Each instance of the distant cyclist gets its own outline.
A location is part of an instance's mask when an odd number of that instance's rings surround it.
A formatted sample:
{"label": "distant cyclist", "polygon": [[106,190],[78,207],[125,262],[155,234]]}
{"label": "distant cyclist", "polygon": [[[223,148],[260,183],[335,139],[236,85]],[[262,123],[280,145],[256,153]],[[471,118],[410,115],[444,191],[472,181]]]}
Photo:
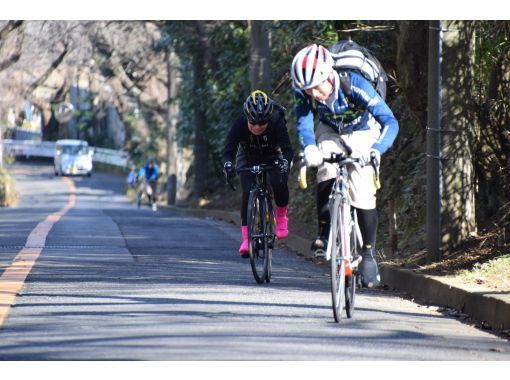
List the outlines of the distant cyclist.
{"label": "distant cyclist", "polygon": [[[289,190],[287,185],[289,166],[293,158],[293,153],[286,125],[285,109],[273,101],[262,91],[256,90],[249,95],[243,105],[243,114],[235,120],[228,135],[224,149],[223,162],[224,173],[228,181],[235,173],[234,160],[235,158],[237,168],[260,164],[272,164],[277,163],[279,167],[279,172],[269,172],[269,181],[273,190],[276,207],[276,236],[280,239],[286,238],[288,234],[288,227],[287,208],[289,201]],[[241,216],[242,224],[241,231],[243,240],[238,252],[243,257],[249,257],[247,218],[247,209],[250,190],[255,181],[255,175],[251,173],[240,173],[240,179],[243,192],[241,208]]]}
{"label": "distant cyclist", "polygon": [[[344,152],[343,144],[349,145],[352,150],[351,157],[359,157],[362,161],[349,169],[349,195],[353,206],[356,210],[363,241],[362,260],[359,269],[363,285],[369,287],[376,286],[381,282],[377,266],[375,244],[378,219],[376,207],[376,187],[373,180],[373,168],[369,165],[373,157],[379,166],[380,156],[391,147],[398,133],[398,123],[391,110],[369,82],[362,75],[349,71],[340,76],[333,68],[333,59],[329,51],[323,46],[314,44],[304,48],[294,57],[291,67],[291,73],[295,90],[295,108],[297,124],[297,131],[307,166],[318,166],[317,208],[318,212],[319,232],[317,239],[312,243],[312,250],[325,250],[330,226],[330,218],[328,206],[329,198],[336,175],[336,168],[331,164],[323,162],[323,154]],[[314,115],[319,116],[314,135]]]}
{"label": "distant cyclist", "polygon": [[127,185],[131,188],[134,188],[136,183],[137,177],[137,173],[136,166],[132,164],[131,169],[127,177],[126,176],[126,181]]}
{"label": "distant cyclist", "polygon": [[157,207],[156,203],[157,193],[157,182],[159,171],[158,165],[155,162],[155,158],[150,158],[146,164],[141,167],[139,171],[137,176],[138,180],[144,179],[149,185],[151,190],[149,195],[149,201],[153,210],[156,211]]}

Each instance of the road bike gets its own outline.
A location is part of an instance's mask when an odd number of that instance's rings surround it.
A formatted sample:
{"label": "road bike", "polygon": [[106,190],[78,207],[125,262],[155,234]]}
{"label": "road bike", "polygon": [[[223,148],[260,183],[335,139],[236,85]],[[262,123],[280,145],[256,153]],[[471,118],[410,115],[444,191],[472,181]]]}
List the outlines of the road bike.
{"label": "road bike", "polygon": [[144,177],[138,181],[138,185],[136,199],[138,209],[141,207],[145,200],[150,204],[153,211],[157,211],[157,207],[155,199],[155,195],[153,195],[153,190],[149,180],[148,182]]}
{"label": "road bike", "polygon": [[[331,265],[331,283],[332,305],[335,322],[340,322],[344,308],[347,318],[352,318],[354,313],[356,288],[360,286],[360,280],[357,274],[357,269],[362,259],[359,253],[363,244],[361,233],[357,221],[357,213],[350,203],[347,186],[348,174],[347,166],[359,163],[360,159],[350,157],[342,153],[336,154],[334,153],[327,157],[323,161],[335,164],[337,174],[331,192],[329,203],[330,218],[331,222],[326,251],[319,250],[315,252],[315,256],[322,256],[329,260]],[[302,158],[299,178],[300,188],[306,188],[306,167]],[[372,165],[374,169],[374,182],[377,188],[380,187],[375,157],[372,157]],[[351,150],[347,149],[350,155]]]}
{"label": "road bike", "polygon": [[331,282],[332,304],[335,322],[340,322],[344,307],[348,318],[352,318],[354,311],[354,305],[358,278],[356,270],[362,258],[358,253],[362,246],[362,240],[357,221],[357,217],[355,209],[351,207],[347,190],[347,166],[359,162],[359,160],[341,155],[333,154],[323,161],[336,164],[337,174],[332,190],[329,204],[331,223],[325,256],[331,263]]}
{"label": "road bike", "polygon": [[[260,284],[271,281],[272,263],[272,253],[276,237],[275,230],[276,223],[272,189],[268,182],[268,173],[273,170],[279,169],[278,165],[272,164],[261,164],[237,169],[237,173],[246,172],[251,173],[255,175],[255,182],[251,190],[249,195],[247,215],[249,251],[251,268],[256,282]],[[230,181],[231,188],[236,189]]]}

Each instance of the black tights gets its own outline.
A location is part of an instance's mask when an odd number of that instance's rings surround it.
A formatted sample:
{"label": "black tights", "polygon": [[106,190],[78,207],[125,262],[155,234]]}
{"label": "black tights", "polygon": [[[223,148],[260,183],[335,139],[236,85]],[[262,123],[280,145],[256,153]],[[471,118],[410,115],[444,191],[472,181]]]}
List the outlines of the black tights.
{"label": "black tights", "polygon": [[[274,198],[275,202],[278,207],[284,207],[288,205],[289,199],[289,191],[287,183],[288,177],[288,173],[283,173],[280,178],[280,173],[276,171],[271,171],[269,174],[269,182],[273,190]],[[255,174],[242,172],[239,175],[241,184],[243,191],[241,210],[242,225],[247,226],[247,210],[250,191],[255,181]]]}
{"label": "black tights", "polygon": [[[326,238],[328,237],[330,225],[329,200],[329,196],[335,180],[331,179],[318,184],[317,191],[317,205],[319,228],[319,235]],[[365,247],[374,247],[376,242],[376,237],[378,220],[377,209],[368,209],[370,210],[356,208],[358,223]]]}

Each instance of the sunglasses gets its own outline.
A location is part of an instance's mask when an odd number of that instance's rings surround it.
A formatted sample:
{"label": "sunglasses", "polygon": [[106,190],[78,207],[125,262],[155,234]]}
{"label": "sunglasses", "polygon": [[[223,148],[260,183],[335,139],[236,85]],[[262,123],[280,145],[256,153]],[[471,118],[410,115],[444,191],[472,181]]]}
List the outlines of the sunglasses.
{"label": "sunglasses", "polygon": [[268,123],[268,120],[257,121],[253,120],[248,120],[248,121],[250,124],[255,126],[256,125],[260,126],[264,125]]}

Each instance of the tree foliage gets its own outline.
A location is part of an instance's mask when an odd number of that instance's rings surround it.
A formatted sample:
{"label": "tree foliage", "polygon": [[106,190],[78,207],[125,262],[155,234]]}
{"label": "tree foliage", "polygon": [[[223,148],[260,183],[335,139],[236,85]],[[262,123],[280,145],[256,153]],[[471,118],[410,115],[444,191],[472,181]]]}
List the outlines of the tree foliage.
{"label": "tree foliage", "polygon": [[[170,47],[178,56],[182,81],[178,97],[180,110],[177,134],[179,146],[192,148],[200,142],[200,150],[196,151],[192,168],[203,170],[205,191],[215,192],[221,184],[221,154],[225,138],[232,122],[241,111],[243,102],[250,91],[250,34],[248,21],[4,21],[0,22],[0,85],[5,93],[0,102],[3,111],[13,103],[27,99],[47,110],[46,123],[51,124],[50,102],[65,99],[70,84],[78,78],[87,78],[94,114],[84,114],[80,126],[84,131],[94,125],[98,111],[110,105],[119,109],[127,129],[126,147],[137,162],[152,154],[164,158],[167,103],[167,65],[165,54]],[[401,249],[423,247],[423,227],[425,219],[425,155],[427,83],[428,23],[423,21],[266,21],[270,37],[272,83],[270,95],[287,109],[288,128],[294,147],[298,151],[289,67],[293,56],[305,45],[318,42],[326,46],[340,38],[350,37],[373,52],[390,76],[387,100],[400,124],[399,135],[393,147],[384,157],[382,172],[383,188],[378,199],[382,226],[395,216],[399,227]],[[510,23],[506,21],[477,21],[474,78],[471,102],[476,110],[474,160],[477,183],[478,221],[481,226],[504,216],[510,202],[510,108],[507,101],[510,95]],[[292,214],[304,222],[315,224],[313,184],[309,193],[298,192],[294,179],[297,173],[291,172]],[[389,203],[395,205],[393,217],[386,208]],[[381,228],[381,238],[386,239],[385,229]],[[197,130],[198,121],[204,125]]]}
{"label": "tree foliage", "polygon": [[[322,21],[269,21],[272,58],[272,88],[270,95],[287,108],[290,134],[295,148],[299,149],[296,138],[289,68],[292,58],[299,49],[310,43],[320,43],[327,46],[340,38],[351,38],[370,49],[379,59],[390,76],[387,100],[401,126],[399,136],[390,152],[386,155],[381,175],[384,185],[379,198],[382,225],[390,224],[392,216],[388,213],[387,205],[392,202],[398,226],[407,226],[399,230],[401,249],[424,247],[425,197],[426,188],[425,151],[426,126],[428,23],[423,21]],[[181,119],[179,134],[181,144],[192,143],[193,127],[193,114],[197,99],[208,103],[206,132],[208,144],[209,189],[213,191],[218,185],[219,162],[223,142],[231,121],[240,110],[241,103],[250,90],[248,81],[249,41],[246,22],[207,22],[207,31],[210,43],[207,60],[206,85],[198,92],[192,86],[192,55],[197,46],[195,34],[183,27],[184,23],[169,22],[166,26],[169,34],[173,33],[172,44],[183,60],[183,85],[181,95]],[[508,90],[508,22],[478,22],[478,65],[475,80],[478,88],[472,93],[479,112],[477,168],[476,174],[481,185],[480,204],[485,196],[493,206],[484,209],[484,215],[493,214],[501,204],[508,200],[508,176],[499,175],[509,166],[508,144],[508,106],[504,100]],[[315,223],[314,199],[297,191],[295,184],[291,181],[292,197],[299,206],[292,211],[307,223]],[[380,238],[386,239],[386,230],[381,230]]]}

